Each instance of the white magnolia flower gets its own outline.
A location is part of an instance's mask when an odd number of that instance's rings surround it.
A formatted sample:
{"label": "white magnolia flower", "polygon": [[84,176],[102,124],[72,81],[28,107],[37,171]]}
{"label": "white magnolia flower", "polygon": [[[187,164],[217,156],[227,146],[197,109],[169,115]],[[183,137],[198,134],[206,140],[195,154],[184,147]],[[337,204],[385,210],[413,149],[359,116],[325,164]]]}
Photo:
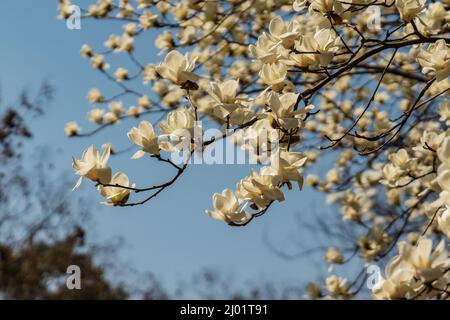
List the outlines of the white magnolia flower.
{"label": "white magnolia flower", "polygon": [[388,158],[392,163],[395,166],[402,170],[407,170],[410,164],[412,159],[409,156],[407,150],[402,148],[395,153],[390,154]]}
{"label": "white magnolia flower", "polygon": [[445,5],[441,2],[434,2],[429,5],[426,10],[425,19],[427,27],[431,30],[438,30],[441,26],[441,24],[446,22],[445,21],[447,16],[446,8],[445,10]]}
{"label": "white magnolia flower", "polygon": [[59,11],[58,19],[65,19],[69,18],[72,14],[73,10],[73,5],[70,0],[60,0],[58,6],[58,13]]}
{"label": "white magnolia flower", "polygon": [[109,68],[109,64],[105,63],[103,55],[95,55],[91,57],[91,64],[93,68],[101,70],[104,70]]}
{"label": "white magnolia flower", "polygon": [[142,107],[138,106],[130,106],[126,111],[126,115],[134,117],[138,118],[141,113],[142,113],[144,109]]}
{"label": "white magnolia flower", "polygon": [[140,15],[139,20],[140,26],[145,30],[146,30],[153,26],[155,23],[158,17],[157,15],[148,10],[144,10],[144,12]]}
{"label": "white magnolia flower", "polygon": [[399,182],[399,178],[403,176],[403,171],[398,167],[391,163],[387,163],[382,169],[382,177],[384,178],[379,181],[383,184],[385,184],[391,186],[396,186]]}
{"label": "white magnolia flower", "polygon": [[109,110],[114,114],[119,117],[124,111],[124,110],[122,102],[118,101],[112,101],[108,106]]}
{"label": "white magnolia flower", "polygon": [[405,22],[409,22],[414,19],[417,15],[423,11],[425,7],[426,0],[395,0],[395,5],[397,8],[400,14],[401,19],[405,21]]}
{"label": "white magnolia flower", "polygon": [[111,50],[117,51],[120,47],[120,42],[121,40],[119,36],[112,34],[104,43],[104,45],[108,48],[113,49]]}
{"label": "white magnolia flower", "polygon": [[211,82],[210,87],[209,93],[216,103],[214,111],[215,115],[222,119],[229,115],[239,107],[241,106],[240,102],[245,100],[244,98],[240,98],[236,97],[239,86],[239,80],[228,80],[223,82]]}
{"label": "white magnolia flower", "polygon": [[280,56],[280,52],[279,47],[276,43],[269,39],[266,33],[263,33],[258,39],[255,45],[249,45],[249,51],[253,57],[261,61],[262,63],[267,64],[276,62]]}
{"label": "white magnolia flower", "polygon": [[[99,193],[109,201],[102,203],[108,205],[112,205],[123,204],[127,202],[130,194],[131,190],[124,187],[130,187],[130,185],[128,176],[120,171],[113,176],[108,184],[113,185],[118,185],[122,187],[118,187],[106,186],[99,185],[98,188]],[[131,187],[133,188],[136,186],[132,185]]]}
{"label": "white magnolia flower", "polygon": [[449,208],[447,205],[446,210],[443,211],[437,219],[438,225],[440,230],[450,239],[450,206]]}
{"label": "white magnolia flower", "polygon": [[236,188],[239,199],[252,201],[259,209],[263,209],[271,202],[276,200],[279,201],[284,201],[284,194],[278,186],[280,182],[280,178],[272,168],[268,167],[264,167],[258,172],[252,169],[251,175],[243,179],[238,183]]}
{"label": "white magnolia flower", "polygon": [[281,17],[277,16],[270,21],[269,26],[269,33],[270,31],[269,37],[272,41],[278,44],[281,44],[284,48],[289,49],[294,45],[294,41],[300,37],[300,32],[299,28],[294,19],[287,23],[283,21]]}
{"label": "white magnolia flower", "polygon": [[126,52],[130,52],[134,51],[134,38],[125,34],[120,38],[120,50]]}
{"label": "white magnolia flower", "polygon": [[137,25],[134,23],[128,23],[124,25],[123,24],[123,28],[124,32],[130,36],[134,36],[137,32]]}
{"label": "white magnolia flower", "polygon": [[119,122],[120,118],[116,113],[112,112],[108,112],[104,114],[103,121],[108,124],[112,124],[117,123]]}
{"label": "white magnolia flower", "polygon": [[128,79],[128,71],[124,68],[118,68],[115,73],[115,76],[118,81],[123,81]]}
{"label": "white magnolia flower", "polygon": [[448,126],[450,126],[450,101],[446,101],[439,104],[439,112],[440,118],[439,120],[443,122]]}
{"label": "white magnolia flower", "polygon": [[382,279],[372,290],[375,299],[400,299],[417,295],[421,291],[423,283],[433,283],[433,285],[439,285],[439,280],[450,265],[450,261],[448,253],[445,249],[445,244],[442,240],[433,250],[432,245],[432,240],[425,238],[418,241],[417,245],[412,245],[406,242],[400,242],[398,245],[399,254],[390,261],[386,268],[386,279]]}
{"label": "white magnolia flower", "polygon": [[88,93],[86,97],[89,102],[94,103],[99,103],[104,101],[104,98],[98,88],[92,88]]}
{"label": "white magnolia flower", "polygon": [[285,150],[281,150],[281,151],[273,154],[271,161],[271,166],[276,173],[279,177],[281,182],[283,183],[291,181],[297,181],[299,189],[301,189],[303,182],[302,168],[307,160],[307,157],[300,153],[294,152],[290,152]]}
{"label": "white magnolia flower", "polygon": [[336,33],[331,29],[319,29],[314,35],[314,39],[316,43],[316,50],[320,53],[319,58],[319,64],[323,66],[328,65],[331,61],[335,53],[338,49],[338,46],[336,44]]}
{"label": "white magnolia flower", "polygon": [[101,153],[92,145],[84,151],[80,160],[72,158],[72,166],[76,173],[80,177],[77,183],[74,188],[75,189],[79,187],[82,181],[83,177],[87,178],[95,182],[99,182],[105,184],[109,183],[111,179],[111,168],[106,166],[111,152],[111,147],[108,143],[102,146],[103,152]]}
{"label": "white magnolia flower", "polygon": [[178,132],[184,133],[184,130],[190,130],[194,127],[195,121],[195,117],[191,108],[180,108],[170,112],[167,116],[166,121],[162,121],[158,123],[158,127],[161,129],[164,134],[169,135],[178,135]]}
{"label": "white magnolia flower", "polygon": [[286,63],[290,65],[295,65],[301,67],[315,66],[317,65],[326,66],[330,63],[339,47],[336,43],[336,34],[332,29],[324,28],[319,30],[313,35],[306,35],[302,37],[301,41],[296,41],[295,48],[298,53],[291,53]]}
{"label": "white magnolia flower", "polygon": [[445,203],[450,204],[450,137],[446,137],[442,142],[441,146],[437,150],[438,159],[441,161],[441,165],[438,167],[437,174],[435,181],[441,190],[440,196],[436,203],[437,207]]}
{"label": "white magnolia flower", "polygon": [[[171,152],[182,149],[187,150],[194,136],[195,116],[191,108],[180,108],[179,109],[172,111],[167,115],[167,119],[158,123],[158,127],[160,128],[163,133],[162,137],[168,138],[170,141],[161,141],[159,145],[161,149],[167,152]],[[177,142],[172,143],[170,140],[177,140]]]}
{"label": "white magnolia flower", "polygon": [[64,130],[65,134],[70,137],[72,136],[76,136],[79,134],[80,130],[80,128],[77,122],[73,121],[70,121],[72,122],[69,122],[65,125]]}
{"label": "white magnolia flower", "polygon": [[334,264],[342,264],[344,260],[342,254],[338,249],[330,247],[331,248],[328,248],[324,256],[324,260],[329,263]]}
{"label": "white magnolia flower", "polygon": [[333,275],[326,278],[325,282],[325,286],[328,291],[334,296],[340,296],[348,294],[349,285],[347,279]]}
{"label": "white magnolia flower", "polygon": [[408,293],[412,292],[412,288],[410,282],[414,274],[412,270],[408,266],[407,261],[402,260],[400,256],[396,256],[389,262],[385,269],[386,279],[385,279],[379,275],[379,280],[372,289],[372,295],[374,299],[382,300],[403,299],[407,296]]}
{"label": "white magnolia flower", "polygon": [[445,244],[443,239],[433,250],[433,244],[431,239],[424,238],[420,240],[416,246],[412,246],[408,244],[404,243],[399,244],[399,255],[407,258],[412,267],[415,272],[415,276],[423,281],[428,282],[436,280],[443,274],[444,270],[450,266],[450,261],[448,253],[445,249]]}
{"label": "white magnolia flower", "polygon": [[268,113],[268,116],[273,119],[277,122],[279,126],[287,130],[296,128],[301,126],[302,120],[299,116],[306,113],[313,108],[312,104],[305,108],[294,110],[294,107],[297,102],[298,94],[292,93],[287,93],[280,95],[274,92],[272,92],[269,99],[269,106],[272,112]]}
{"label": "white magnolia flower", "polygon": [[442,142],[437,150],[437,154],[439,159],[444,167],[450,169],[450,136],[448,136],[441,140]]}
{"label": "white magnolia flower", "polygon": [[154,155],[159,154],[158,137],[155,133],[152,125],[149,121],[143,120],[136,129],[134,126],[127,134],[129,139],[135,144],[143,148],[137,152],[131,157],[134,159],[141,158],[146,153],[152,154]]}
{"label": "white magnolia flower", "polygon": [[92,57],[93,53],[93,48],[86,44],[83,44],[80,50],[80,55],[83,57]]}
{"label": "white magnolia flower", "polygon": [[282,83],[285,79],[287,75],[287,66],[282,62],[280,61],[275,63],[265,64],[263,65],[259,75],[262,81],[266,84],[272,86]]}
{"label": "white magnolia flower", "polygon": [[304,10],[306,6],[307,0],[295,0],[293,3],[293,9],[298,12]]}
{"label": "white magnolia flower", "polygon": [[422,72],[425,74],[430,72],[435,75],[437,82],[447,79],[450,75],[450,49],[446,43],[445,39],[440,39],[426,48],[422,47],[418,55],[417,60],[422,67]]}
{"label": "white magnolia flower", "polygon": [[247,128],[243,131],[239,131],[234,137],[239,138],[239,143],[241,146],[242,150],[247,150],[252,158],[254,160],[258,163],[263,163],[268,160],[271,154],[272,150],[274,150],[278,147],[280,135],[279,130],[272,127],[271,122],[269,118],[264,118],[257,121],[251,126]]}
{"label": "white magnolia flower", "polygon": [[139,106],[145,109],[150,109],[152,105],[152,104],[148,96],[145,95],[138,98],[137,101],[138,106]]}
{"label": "white magnolia flower", "polygon": [[164,78],[173,82],[178,85],[182,85],[188,81],[194,82],[198,80],[198,76],[192,72],[195,66],[196,57],[190,62],[187,54],[183,56],[182,54],[175,50],[168,53],[163,62],[162,62],[156,67],[156,71]]}
{"label": "white magnolia flower", "polygon": [[156,65],[149,64],[145,66],[143,72],[143,83],[145,84],[149,83],[149,82],[157,79]]}
{"label": "white magnolia flower", "polygon": [[342,5],[339,1],[333,0],[313,0],[309,2],[311,2],[310,9],[312,11],[318,11],[322,13],[329,13],[333,12],[338,14],[343,11],[343,9]]}
{"label": "white magnolia flower", "polygon": [[214,211],[206,210],[206,211],[212,218],[220,220],[229,223],[231,222],[236,223],[243,223],[247,222],[250,216],[244,209],[241,205],[241,203],[233,191],[229,189],[225,189],[222,194],[216,193],[213,196],[213,201]]}
{"label": "white magnolia flower", "polygon": [[427,149],[430,148],[433,150],[437,150],[445,137],[445,133],[438,133],[434,131],[425,130],[422,135],[420,139],[420,144],[417,146],[413,147],[413,150],[418,153],[424,153],[431,152]]}
{"label": "white magnolia flower", "polygon": [[105,112],[103,109],[95,108],[88,113],[88,119],[89,121],[94,123],[101,124],[103,121],[104,114]]}

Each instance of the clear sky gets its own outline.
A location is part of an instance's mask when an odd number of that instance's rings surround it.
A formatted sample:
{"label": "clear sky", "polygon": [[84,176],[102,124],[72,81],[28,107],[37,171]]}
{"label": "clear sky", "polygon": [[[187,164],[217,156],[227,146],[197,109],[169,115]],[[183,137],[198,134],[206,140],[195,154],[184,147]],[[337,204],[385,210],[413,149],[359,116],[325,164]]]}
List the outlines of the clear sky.
{"label": "clear sky", "polygon": [[[275,255],[262,240],[268,237],[272,243],[294,253],[298,248],[298,242],[302,242],[305,248],[316,246],[315,239],[305,240],[308,230],[298,227],[296,216],[310,216],[324,212],[323,199],[306,187],[301,193],[297,191],[285,191],[286,201],[274,205],[267,214],[244,228],[233,228],[208,217],[203,210],[212,208],[211,195],[228,187],[233,188],[240,179],[249,173],[250,167],[245,165],[194,165],[188,170],[177,183],[148,204],[132,208],[103,207],[92,183],[85,182],[77,192],[93,194],[92,212],[95,223],[95,238],[99,240],[121,237],[125,240],[125,248],[119,251],[120,259],[140,271],[152,271],[160,279],[169,286],[205,268],[212,268],[236,278],[235,281],[265,279],[282,284],[300,284],[325,272],[324,264],[319,262],[323,251],[319,252],[314,259],[310,256],[300,260],[288,261]],[[32,127],[35,134],[34,145],[49,145],[55,150],[56,171],[67,172],[67,177],[75,182],[77,178],[71,169],[71,155],[79,156],[83,150],[91,144],[100,147],[102,143],[113,142],[119,149],[130,146],[125,134],[136,123],[131,120],[123,121],[119,127],[111,128],[92,138],[68,139],[62,131],[66,121],[77,120],[83,129],[92,128],[85,119],[91,106],[85,99],[87,91],[94,86],[106,93],[115,92],[115,87],[90,67],[89,62],[78,55],[82,43],[89,43],[102,50],[101,45],[112,32],[120,34],[120,24],[112,22],[98,22],[82,21],[82,30],[68,30],[63,22],[56,19],[56,1],[50,0],[1,0],[0,5],[0,32],[2,44],[0,64],[0,81],[4,98],[8,102],[15,98],[24,86],[36,89],[43,80],[47,80],[56,87],[56,97],[45,117],[35,122]],[[129,160],[132,152],[111,159],[112,169],[126,172],[131,179],[140,185],[151,185],[162,182],[171,174],[171,170],[151,159]],[[148,38],[142,45],[139,57],[141,61],[157,63],[162,58],[153,47],[153,39]],[[87,2],[74,0],[75,5]]]}

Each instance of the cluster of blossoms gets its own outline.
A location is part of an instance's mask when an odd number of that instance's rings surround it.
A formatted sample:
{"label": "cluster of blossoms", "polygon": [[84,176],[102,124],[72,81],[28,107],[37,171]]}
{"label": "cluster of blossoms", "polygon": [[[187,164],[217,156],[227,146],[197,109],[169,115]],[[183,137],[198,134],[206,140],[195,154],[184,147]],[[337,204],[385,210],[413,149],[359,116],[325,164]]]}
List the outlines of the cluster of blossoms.
{"label": "cluster of blossoms", "polygon": [[[332,206],[338,209],[342,230],[353,230],[325,251],[324,258],[331,270],[358,258],[364,272],[368,264],[387,264],[385,274],[372,289],[374,299],[425,298],[449,299],[450,259],[445,247],[450,236],[450,106],[448,99],[450,88],[449,1],[404,0],[350,1],[328,0],[288,0],[276,1],[256,0],[208,1],[99,0],[84,11],[86,19],[122,21],[122,34],[112,34],[105,42],[106,52],[84,45],[80,53],[97,70],[118,87],[118,92],[109,98],[96,87],[87,92],[87,100],[94,105],[87,118],[97,127],[84,134],[76,122],[69,122],[64,130],[68,136],[90,136],[127,118],[146,118],[128,132],[129,139],[138,149],[131,158],[136,159],[148,155],[175,168],[177,173],[166,182],[150,187],[136,188],[122,172],[113,175],[107,164],[112,146],[105,146],[102,155],[93,146],[86,150],[81,159],[72,161],[76,173],[95,182],[100,193],[110,204],[121,206],[144,204],[174,183],[187,168],[191,157],[212,147],[218,140],[229,139],[262,166],[239,181],[234,190],[226,189],[213,195],[213,210],[206,211],[209,216],[231,225],[244,225],[266,213],[274,202],[283,201],[293,182],[301,189],[303,184],[325,195]],[[352,298],[363,288],[366,277],[363,272],[353,282],[333,274],[322,284],[310,284],[306,290],[311,298]],[[154,63],[141,63],[136,56],[138,39],[149,35],[156,30],[155,46],[165,58]],[[127,68],[121,66],[111,71],[109,56],[120,53],[127,59]],[[207,141],[199,120],[205,120],[220,133]],[[70,17],[70,0],[60,0],[60,18]],[[187,155],[181,163],[175,162],[172,156],[183,150]],[[147,195],[144,199],[131,202],[133,192]],[[322,177],[314,172],[317,167],[329,170]]]}

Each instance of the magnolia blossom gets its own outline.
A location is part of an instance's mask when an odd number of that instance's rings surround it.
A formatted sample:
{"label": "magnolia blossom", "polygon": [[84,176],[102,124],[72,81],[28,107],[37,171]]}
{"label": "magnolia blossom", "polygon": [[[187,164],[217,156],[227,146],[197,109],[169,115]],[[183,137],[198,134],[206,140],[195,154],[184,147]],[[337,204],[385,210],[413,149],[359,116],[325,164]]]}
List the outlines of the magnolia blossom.
{"label": "magnolia blossom", "polygon": [[158,127],[161,129],[164,134],[169,135],[175,135],[182,134],[186,131],[183,130],[190,130],[194,127],[195,121],[195,117],[191,109],[185,108],[180,108],[170,112],[167,116],[166,121],[162,121],[158,123]]}
{"label": "magnolia blossom", "polygon": [[70,122],[69,122],[65,125],[64,130],[65,134],[70,137],[78,135],[80,131],[80,128],[76,121],[72,121]]}
{"label": "magnolia blossom", "polygon": [[406,263],[397,257],[393,258],[390,263],[386,267],[385,273],[386,275],[386,280],[380,276],[379,282],[373,287],[372,292],[373,298],[381,300],[402,299],[409,294],[412,290],[409,283],[413,275],[412,269],[406,268],[402,268],[401,264]]}
{"label": "magnolia blossom", "polygon": [[59,0],[58,9],[59,14],[58,17],[60,19],[65,19],[69,18],[72,14],[73,10],[73,5],[70,0],[61,0],[60,2]]}
{"label": "magnolia blossom", "polygon": [[342,254],[339,249],[333,248],[328,248],[324,256],[324,260],[332,264],[342,264],[344,260]]}
{"label": "magnolia blossom", "polygon": [[[448,197],[450,194],[450,136],[444,139],[440,147],[438,148],[437,153],[438,157],[442,164],[438,167],[437,174],[435,181],[441,189],[441,195]],[[443,197],[440,199],[447,201],[447,199],[442,199]]]}
{"label": "magnolia blossom", "polygon": [[[131,190],[124,187],[130,187],[129,179],[127,175],[121,172],[118,172],[113,176],[108,184],[113,185],[118,185],[123,187],[117,187],[99,185],[98,188],[99,193],[109,201],[102,203],[108,205],[115,205],[127,203]],[[134,188],[134,185],[131,186]]]}
{"label": "magnolia blossom", "polygon": [[138,127],[133,127],[127,134],[129,139],[135,144],[143,148],[137,152],[132,156],[132,159],[140,158],[147,153],[155,155],[155,154],[159,154],[158,137],[155,133],[152,124],[148,121],[145,120],[140,123]]}
{"label": "magnolia blossom", "polygon": [[112,101],[108,106],[109,110],[114,114],[119,117],[124,111],[124,110],[122,102],[118,101]]}
{"label": "magnolia blossom", "polygon": [[109,68],[109,64],[105,63],[103,55],[95,55],[91,57],[91,64],[93,68],[101,70],[104,70]]}
{"label": "magnolia blossom", "polygon": [[118,81],[128,80],[128,71],[124,68],[118,68],[115,73],[115,76]]}
{"label": "magnolia blossom", "polygon": [[178,85],[182,85],[189,81],[194,82],[198,80],[198,76],[192,72],[193,68],[194,70],[196,58],[191,61],[190,62],[187,54],[183,56],[182,54],[175,50],[168,53],[163,62],[162,62],[156,67],[156,71],[165,79],[169,80]]}
{"label": "magnolia blossom", "polygon": [[426,10],[425,20],[425,24],[429,27],[430,30],[437,31],[441,26],[443,22],[444,24],[446,19],[447,13],[445,7],[445,5],[441,2],[436,2],[429,4],[429,5]]}
{"label": "magnolia blossom", "polygon": [[302,119],[299,116],[306,113],[314,107],[311,105],[304,109],[294,110],[294,106],[297,104],[298,94],[292,93],[286,93],[282,95],[277,95],[279,94],[273,92],[270,96],[269,101],[269,106],[272,112],[267,115],[273,119],[283,128],[287,130],[296,128],[301,126]]}
{"label": "magnolia blossom", "polygon": [[237,197],[233,191],[229,189],[225,189],[222,194],[216,193],[213,196],[213,201],[214,211],[206,210],[206,211],[212,218],[220,220],[229,223],[231,222],[236,223],[244,223],[249,220],[250,216],[244,209],[241,205],[241,201]]}
{"label": "magnolia blossom", "polygon": [[421,48],[421,49],[417,58],[418,61],[422,67],[422,72],[426,74],[430,72],[435,75],[437,82],[447,79],[450,75],[450,49],[445,40],[441,39],[430,45],[426,48]]}
{"label": "magnolia blossom", "polygon": [[276,62],[280,57],[281,55],[279,46],[274,41],[270,40],[266,33],[263,33],[257,40],[255,45],[249,45],[249,51],[253,56],[255,58],[261,61],[262,63],[267,64]]}
{"label": "magnolia blossom", "polygon": [[344,296],[348,294],[349,285],[348,281],[344,278],[336,276],[337,275],[328,276],[325,282],[327,291],[328,290],[333,296]]}
{"label": "magnolia blossom", "polygon": [[405,22],[409,22],[414,19],[417,15],[423,11],[425,7],[426,0],[395,0],[395,5],[397,8],[400,14],[401,19],[405,21]]}
{"label": "magnolia blossom", "polygon": [[445,210],[441,213],[437,219],[438,225],[440,230],[450,239],[450,206],[447,206]]}
{"label": "magnolia blossom", "polygon": [[407,170],[410,165],[412,160],[414,160],[409,157],[407,150],[403,149],[401,149],[395,153],[389,155],[389,159],[392,163],[395,166],[402,170]]}
{"label": "magnolia blossom", "polygon": [[104,98],[101,93],[99,89],[97,88],[92,88],[88,93],[86,97],[88,101],[92,103],[96,103],[103,102]]}
{"label": "magnolia blossom", "polygon": [[386,280],[382,279],[373,289],[374,298],[385,299],[395,299],[404,298],[415,294],[421,290],[424,283],[439,286],[439,279],[450,265],[449,253],[445,249],[445,244],[442,240],[433,250],[432,245],[432,240],[424,238],[420,240],[415,247],[405,242],[400,242],[398,245],[399,254],[391,260],[386,269]]}
{"label": "magnolia blossom", "polygon": [[269,38],[274,42],[280,44],[287,49],[291,48],[294,44],[294,40],[300,36],[300,32],[299,27],[294,20],[287,23],[283,21],[282,17],[275,17],[270,21],[269,26],[269,31],[270,33]]}
{"label": "magnolia blossom", "polygon": [[158,126],[164,134],[161,136],[169,139],[177,140],[178,143],[173,143],[170,141],[161,141],[159,145],[161,149],[167,152],[171,152],[182,149],[186,150],[190,144],[191,140],[194,136],[195,116],[192,109],[182,108],[178,109],[170,112],[167,116],[166,121],[162,121],[158,123]]}
{"label": "magnolia blossom", "polygon": [[443,122],[448,126],[450,126],[450,101],[448,101],[441,103],[439,106],[439,112],[440,118],[439,120]]}
{"label": "magnolia blossom", "polygon": [[273,153],[271,160],[271,166],[279,177],[281,182],[283,183],[291,181],[297,181],[299,189],[301,189],[303,182],[302,168],[307,160],[307,157],[300,153],[285,151],[287,150],[282,150],[278,153]]}
{"label": "magnolia blossom", "polygon": [[316,65],[327,66],[333,58],[335,53],[339,48],[336,43],[336,35],[333,30],[324,28],[319,30],[313,35],[307,35],[297,42],[295,48],[300,53],[292,53],[290,56],[291,60],[287,63],[304,67],[312,65]]}
{"label": "magnolia blossom", "polygon": [[272,128],[271,122],[269,118],[264,118],[257,121],[243,132],[239,132],[239,135],[235,135],[234,138],[239,138],[239,142],[243,150],[247,150],[252,158],[254,160],[259,163],[263,163],[268,160],[271,154],[272,150],[276,150],[279,144],[279,136],[280,138],[279,130]]}
{"label": "magnolia blossom", "polygon": [[88,113],[88,119],[89,121],[94,123],[101,124],[103,121],[103,117],[105,112],[103,109],[95,108]]}
{"label": "magnolia blossom", "polygon": [[139,20],[140,25],[144,30],[148,29],[154,25],[158,17],[158,16],[150,11],[147,10],[146,9],[140,17]]}
{"label": "magnolia blossom", "polygon": [[324,14],[333,13],[339,14],[343,12],[344,8],[343,4],[339,1],[333,0],[312,0],[310,1],[311,3],[309,9],[311,11],[318,11]]}
{"label": "magnolia blossom", "polygon": [[92,57],[93,53],[93,48],[86,44],[83,44],[80,50],[80,55],[83,57]]}
{"label": "magnolia blossom", "polygon": [[99,182],[103,184],[107,184],[111,179],[111,168],[106,166],[108,160],[110,156],[111,150],[111,145],[107,144],[102,146],[103,150],[101,154],[92,144],[89,148],[84,151],[80,160],[72,158],[72,166],[76,173],[80,177],[74,188],[75,189],[79,187],[82,181],[83,177],[87,178],[95,182]]}
{"label": "magnolia blossom", "polygon": [[285,80],[287,73],[287,66],[282,62],[275,62],[277,63],[264,64],[259,74],[261,78],[262,81],[266,84],[272,86],[277,85],[281,83]]}
{"label": "magnolia blossom", "polygon": [[150,109],[152,104],[148,96],[144,95],[144,96],[138,98],[137,101],[138,105],[143,108],[146,109]]}
{"label": "magnolia blossom", "polygon": [[243,179],[238,183],[236,188],[237,192],[237,195],[240,199],[252,201],[257,207],[261,209],[266,207],[271,202],[276,200],[279,201],[284,201],[284,194],[278,186],[280,182],[280,177],[269,167],[264,167],[258,172],[252,169],[251,175]]}
{"label": "magnolia blossom", "polygon": [[229,115],[241,105],[240,102],[246,100],[243,98],[238,98],[236,97],[239,84],[239,80],[228,80],[220,83],[216,82],[211,82],[210,87],[209,93],[216,103],[214,111],[215,115],[222,119]]}
{"label": "magnolia blossom", "polygon": [[126,52],[130,52],[134,51],[134,38],[126,34],[124,34],[120,39],[120,50]]}
{"label": "magnolia blossom", "polygon": [[411,267],[414,271],[414,275],[423,281],[428,282],[436,280],[441,276],[445,269],[450,266],[450,261],[448,253],[445,249],[445,244],[443,240],[433,249],[433,244],[431,239],[421,239],[416,247],[405,244],[399,244],[399,255],[408,259]]}
{"label": "magnolia blossom", "polygon": [[402,176],[403,172],[400,168],[391,163],[387,163],[382,169],[382,173],[383,179],[379,181],[384,184],[386,184],[390,186],[396,186],[399,182],[399,178]]}
{"label": "magnolia blossom", "polygon": [[110,36],[104,43],[105,46],[113,50],[113,51],[117,51],[120,47],[120,37],[119,37],[116,35],[110,35]]}
{"label": "magnolia blossom", "polygon": [[422,135],[420,139],[420,143],[419,145],[412,148],[416,153],[428,153],[431,151],[426,148],[430,148],[433,150],[437,150],[445,137],[445,133],[439,133],[435,131],[433,131],[425,130]]}

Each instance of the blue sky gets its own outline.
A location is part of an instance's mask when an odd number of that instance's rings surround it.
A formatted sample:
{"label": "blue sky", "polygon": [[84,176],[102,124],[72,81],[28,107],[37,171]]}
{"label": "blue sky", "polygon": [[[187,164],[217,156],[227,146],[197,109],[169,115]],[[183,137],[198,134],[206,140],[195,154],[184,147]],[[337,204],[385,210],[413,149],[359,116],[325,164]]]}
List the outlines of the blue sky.
{"label": "blue sky", "polygon": [[[211,197],[214,192],[221,192],[225,187],[233,188],[240,179],[249,173],[250,167],[241,165],[195,165],[190,168],[175,185],[146,205],[132,208],[103,207],[92,183],[86,182],[75,192],[93,194],[92,213],[95,224],[95,237],[98,241],[122,236],[126,245],[119,253],[120,259],[139,271],[151,271],[166,284],[170,286],[204,268],[216,269],[234,277],[235,281],[265,279],[283,284],[300,284],[323,273],[326,268],[320,262],[321,251],[313,260],[310,256],[301,260],[289,261],[280,258],[271,252],[263,241],[264,234],[276,245],[292,252],[298,248],[293,239],[302,242],[306,248],[317,245],[314,239],[306,240],[307,230],[297,228],[295,216],[320,214],[324,211],[323,200],[307,187],[301,192],[285,190],[286,201],[274,205],[267,214],[244,228],[232,228],[210,218],[203,211],[212,207]],[[88,130],[90,126],[85,119],[91,106],[85,99],[87,91],[94,86],[106,93],[115,92],[115,87],[90,67],[88,62],[78,55],[81,44],[88,43],[101,50],[102,43],[113,32],[120,33],[120,25],[113,22],[98,22],[82,21],[82,30],[68,30],[63,22],[56,19],[56,1],[49,0],[35,1],[1,0],[0,5],[0,30],[2,45],[0,64],[0,81],[5,102],[15,98],[23,87],[37,88],[43,80],[47,80],[56,87],[56,96],[46,116],[32,124],[35,134],[34,145],[47,145],[52,147],[55,153],[56,171],[67,173],[68,179],[77,180],[71,169],[70,156],[80,156],[83,149],[92,144],[100,147],[102,143],[113,142],[119,149],[130,145],[125,134],[136,123],[131,120],[122,122],[119,127],[111,128],[92,138],[69,139],[62,134],[66,121],[77,120],[84,129]],[[150,159],[128,160],[133,152],[110,159],[113,170],[126,172],[132,180],[141,185],[151,185],[162,182],[171,174],[171,169]],[[141,61],[157,63],[161,58],[153,45],[153,38],[143,40],[139,57]],[[73,1],[78,5],[87,1]]]}

